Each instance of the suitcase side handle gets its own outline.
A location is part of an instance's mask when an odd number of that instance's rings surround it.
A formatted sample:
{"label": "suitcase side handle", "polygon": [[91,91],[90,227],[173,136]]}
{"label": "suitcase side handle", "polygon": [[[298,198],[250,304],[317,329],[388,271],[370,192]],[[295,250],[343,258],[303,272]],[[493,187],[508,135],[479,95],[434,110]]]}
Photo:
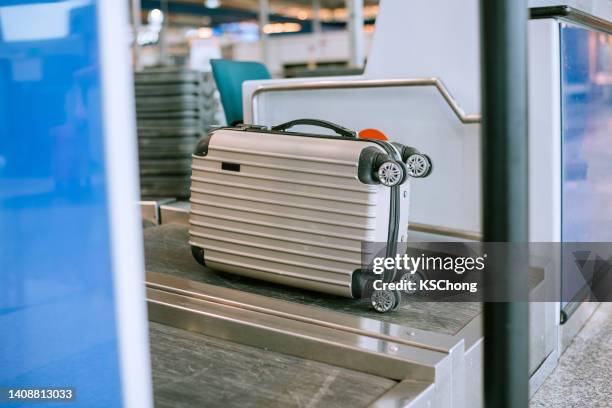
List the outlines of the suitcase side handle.
{"label": "suitcase side handle", "polygon": [[331,130],[335,132],[340,136],[353,139],[357,138],[356,132],[344,127],[333,123],[328,121],[315,119],[297,119],[272,127],[271,130],[274,131],[285,131],[290,128],[295,126],[302,125],[306,125],[322,127]]}

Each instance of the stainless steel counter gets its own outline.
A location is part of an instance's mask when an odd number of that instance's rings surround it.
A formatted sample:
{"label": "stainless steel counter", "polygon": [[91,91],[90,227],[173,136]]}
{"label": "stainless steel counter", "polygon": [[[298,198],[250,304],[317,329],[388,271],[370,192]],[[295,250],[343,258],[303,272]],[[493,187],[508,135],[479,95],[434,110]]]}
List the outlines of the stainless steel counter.
{"label": "stainless steel counter", "polygon": [[395,385],[395,381],[360,372],[215,338],[151,322],[150,334],[155,407],[205,407],[210,408],[247,407],[365,407]]}

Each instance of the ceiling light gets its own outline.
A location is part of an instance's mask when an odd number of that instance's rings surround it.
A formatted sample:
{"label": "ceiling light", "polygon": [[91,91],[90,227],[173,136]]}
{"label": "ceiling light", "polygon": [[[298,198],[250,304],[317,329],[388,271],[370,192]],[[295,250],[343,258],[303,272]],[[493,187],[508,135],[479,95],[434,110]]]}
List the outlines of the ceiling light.
{"label": "ceiling light", "polygon": [[284,33],[299,32],[302,28],[301,24],[297,23],[268,23],[263,28],[263,32],[266,34],[273,34]]}
{"label": "ceiling light", "polygon": [[219,0],[205,0],[204,4],[205,4],[206,7],[212,9],[219,8],[221,4],[221,1]]}
{"label": "ceiling light", "polygon": [[161,25],[164,19],[164,15],[162,11],[159,9],[153,9],[148,13],[148,17],[147,19],[149,24],[154,25]]}

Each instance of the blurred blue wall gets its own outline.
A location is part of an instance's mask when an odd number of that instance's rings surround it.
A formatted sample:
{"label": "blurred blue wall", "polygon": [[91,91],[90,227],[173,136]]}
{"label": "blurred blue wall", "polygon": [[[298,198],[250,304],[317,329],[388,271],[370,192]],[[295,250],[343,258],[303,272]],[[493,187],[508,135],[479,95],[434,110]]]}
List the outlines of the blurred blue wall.
{"label": "blurred blue wall", "polygon": [[[0,2],[0,386],[75,387],[77,400],[73,407],[112,407],[121,405],[121,395],[109,236],[101,103],[100,67],[97,30],[96,2],[87,0],[59,1],[25,1]],[[40,407],[59,404],[36,404]]]}

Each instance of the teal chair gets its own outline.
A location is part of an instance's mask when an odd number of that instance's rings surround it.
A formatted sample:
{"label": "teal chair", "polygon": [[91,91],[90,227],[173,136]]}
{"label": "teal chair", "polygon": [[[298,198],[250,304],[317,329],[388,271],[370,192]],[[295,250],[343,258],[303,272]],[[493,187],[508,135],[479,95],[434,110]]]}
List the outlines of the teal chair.
{"label": "teal chair", "polygon": [[270,74],[265,65],[255,62],[248,62],[217,59],[211,61],[213,75],[218,89],[228,125],[243,122],[242,85],[244,81],[253,80],[263,80],[271,78]]}

